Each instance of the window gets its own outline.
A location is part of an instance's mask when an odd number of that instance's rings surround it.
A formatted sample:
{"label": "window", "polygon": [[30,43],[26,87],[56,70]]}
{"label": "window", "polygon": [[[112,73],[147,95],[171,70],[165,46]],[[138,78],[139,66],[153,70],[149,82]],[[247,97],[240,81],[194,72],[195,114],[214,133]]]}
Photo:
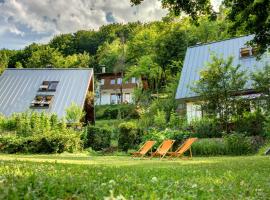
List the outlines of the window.
{"label": "window", "polygon": [[31,103],[31,108],[49,108],[51,104],[53,99],[53,95],[37,95],[33,101]]}
{"label": "window", "polygon": [[122,84],[122,78],[117,78],[117,84],[120,84],[118,85]]}
{"label": "window", "polygon": [[102,79],[100,81],[100,85],[104,85],[105,81],[106,80]]}
{"label": "window", "polygon": [[113,104],[117,104],[117,95],[115,94],[111,94],[110,99],[110,103]]}
{"label": "window", "polygon": [[131,98],[130,93],[125,93],[124,95],[123,102],[126,103],[130,103],[131,102]]}
{"label": "window", "polygon": [[133,77],[132,76],[131,83],[136,83],[136,79],[137,78]]}
{"label": "window", "polygon": [[111,85],[114,85],[115,83],[115,79],[111,79],[110,82]]}
{"label": "window", "polygon": [[42,85],[39,87],[39,91],[52,91],[52,92],[56,91],[57,86],[59,82],[57,81],[43,81]]}
{"label": "window", "polygon": [[240,49],[240,56],[241,58],[245,58],[253,56],[257,54],[257,48],[255,47],[244,47]]}

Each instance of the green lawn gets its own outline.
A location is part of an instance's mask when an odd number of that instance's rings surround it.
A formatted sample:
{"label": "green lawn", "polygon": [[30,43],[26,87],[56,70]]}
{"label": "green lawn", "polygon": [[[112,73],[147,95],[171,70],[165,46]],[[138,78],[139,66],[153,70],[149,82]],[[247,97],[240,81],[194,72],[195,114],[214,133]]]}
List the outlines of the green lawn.
{"label": "green lawn", "polygon": [[126,199],[240,199],[270,199],[270,157],[261,157],[257,156],[245,157],[229,157],[195,158],[192,160],[177,160],[173,161],[167,160],[160,161],[156,159],[152,160],[135,160],[129,157],[123,156],[97,156],[93,157],[82,154],[40,155],[8,155],[0,154],[0,199],[103,199],[112,195],[120,200],[122,195]]}

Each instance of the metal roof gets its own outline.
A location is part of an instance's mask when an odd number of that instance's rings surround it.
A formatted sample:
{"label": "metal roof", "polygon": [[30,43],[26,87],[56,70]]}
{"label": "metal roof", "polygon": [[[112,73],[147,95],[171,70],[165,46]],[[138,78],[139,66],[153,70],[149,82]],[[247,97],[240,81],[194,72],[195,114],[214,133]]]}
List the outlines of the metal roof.
{"label": "metal roof", "polygon": [[[34,99],[37,94],[51,94],[55,96],[51,105],[48,109],[39,109],[35,108],[34,110],[39,112],[43,111],[56,114],[60,117],[65,116],[65,109],[70,106],[72,102],[73,102],[82,107],[83,107],[85,99],[88,89],[91,78],[93,75],[93,69],[72,69],[6,69],[0,77],[0,113],[9,116],[13,113],[24,112],[30,110],[30,104]],[[58,85],[55,92],[38,92],[39,88],[43,81],[59,81]]]}
{"label": "metal roof", "polygon": [[[233,55],[233,65],[236,66],[239,64],[241,65],[240,70],[244,70],[248,74],[252,72],[263,68],[267,64],[265,63],[270,63],[270,59],[269,54],[265,53],[260,60],[256,60],[256,57],[240,58],[240,48],[245,47],[247,42],[253,39],[253,35],[246,36],[215,42],[194,46],[188,48],[185,56],[184,63],[176,94],[176,99],[182,100],[190,98],[193,98],[197,96],[191,89],[194,86],[194,82],[198,81],[200,77],[200,71],[205,67],[207,63],[211,62],[211,52],[218,56],[221,56],[225,59]],[[252,83],[249,79],[246,86],[247,89],[251,89]]]}

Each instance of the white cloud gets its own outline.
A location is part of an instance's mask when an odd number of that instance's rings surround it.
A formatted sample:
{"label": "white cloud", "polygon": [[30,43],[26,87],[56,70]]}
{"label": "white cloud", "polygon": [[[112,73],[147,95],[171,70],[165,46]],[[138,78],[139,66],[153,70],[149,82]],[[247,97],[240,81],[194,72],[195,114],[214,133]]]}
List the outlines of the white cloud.
{"label": "white cloud", "polygon": [[[10,42],[12,42],[12,48],[16,48],[16,40],[18,43],[18,48],[21,48],[22,44],[28,44],[32,42],[37,42],[48,41],[54,34],[74,32],[84,29],[93,29],[97,30],[100,26],[107,24],[112,21],[122,23],[138,21],[145,22],[159,20],[166,15],[167,11],[161,8],[161,4],[159,0],[146,0],[139,6],[131,6],[130,0],[0,0],[0,48],[5,47],[11,47]],[[212,0],[216,4],[222,0]]]}
{"label": "white cloud", "polygon": [[[97,30],[100,26],[110,23],[108,21],[113,21],[121,23],[125,23],[135,21],[139,21],[146,22],[160,19],[166,15],[167,11],[161,8],[160,2],[157,0],[146,0],[141,6],[132,7],[129,0],[51,0],[5,0],[0,2],[0,36],[3,36],[3,32],[9,31],[11,35],[14,34],[21,37],[23,36],[27,37],[27,33],[31,32],[32,40],[37,41],[33,33],[40,35],[44,34],[46,38],[53,35],[61,33],[75,32],[82,29],[93,29]],[[110,15],[110,20],[107,19],[108,12]],[[31,38],[27,38],[26,42],[30,42]],[[0,45],[4,45],[2,40]]]}

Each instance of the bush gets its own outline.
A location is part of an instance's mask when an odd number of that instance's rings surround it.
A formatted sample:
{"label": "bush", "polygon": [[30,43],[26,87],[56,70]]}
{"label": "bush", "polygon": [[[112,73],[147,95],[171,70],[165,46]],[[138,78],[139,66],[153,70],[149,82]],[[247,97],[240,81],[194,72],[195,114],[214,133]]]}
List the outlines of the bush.
{"label": "bush", "polygon": [[84,142],[84,147],[86,148],[91,147],[92,149],[97,151],[106,148],[110,147],[111,138],[112,132],[109,128],[103,128],[95,126],[88,125],[85,129],[83,138]]}
{"label": "bush", "polygon": [[266,118],[266,119],[263,125],[264,136],[268,138],[269,140],[270,138],[270,116],[269,114]]}
{"label": "bush", "polygon": [[71,131],[67,131],[69,132],[61,133],[53,133],[41,135],[35,135],[26,137],[22,137],[15,135],[7,135],[0,138],[0,150],[1,152],[10,153],[61,153],[65,151],[70,152],[81,150],[81,142],[80,137],[78,133]]}
{"label": "bush", "polygon": [[222,137],[222,127],[220,123],[219,123],[217,119],[207,118],[205,117],[199,120],[193,121],[191,124],[191,126],[195,135],[199,138],[217,138]]}
{"label": "bush", "polygon": [[263,125],[265,121],[265,117],[262,113],[257,111],[258,112],[248,112],[244,113],[242,117],[236,120],[234,120],[234,124],[235,126],[234,131],[244,134],[248,136],[263,135]]}
{"label": "bush", "polygon": [[119,132],[118,147],[122,150],[126,152],[127,152],[129,148],[134,148],[135,146],[135,145],[139,144],[141,140],[140,135],[141,137],[140,132],[138,128],[134,122],[124,122],[126,123],[121,123],[119,126]]}
{"label": "bush", "polygon": [[205,139],[200,139],[195,142],[192,146],[192,151],[193,155],[206,156],[227,155],[227,147],[223,139],[221,138],[203,138]]}
{"label": "bush", "polygon": [[139,118],[139,113],[138,113],[135,105],[129,104],[122,104],[120,105],[106,105],[96,106],[96,119],[116,119],[120,118],[127,119],[135,119]]}
{"label": "bush", "polygon": [[228,150],[228,154],[233,155],[244,155],[254,153],[256,149],[257,148],[253,146],[252,139],[249,137],[245,137],[245,135],[243,134],[234,133],[224,137],[224,140]]}

